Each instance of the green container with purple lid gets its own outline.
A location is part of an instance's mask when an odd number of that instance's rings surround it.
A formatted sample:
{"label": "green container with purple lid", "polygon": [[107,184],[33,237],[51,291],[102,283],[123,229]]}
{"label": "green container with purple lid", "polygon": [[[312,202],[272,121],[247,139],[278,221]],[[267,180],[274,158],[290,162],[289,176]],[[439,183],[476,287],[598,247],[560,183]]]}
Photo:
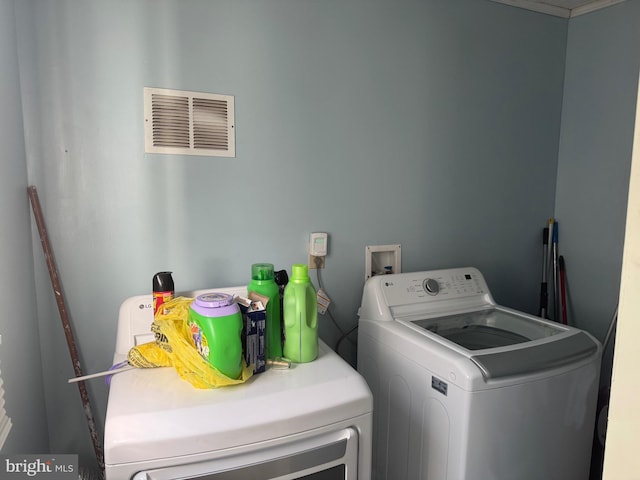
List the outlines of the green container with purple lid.
{"label": "green container with purple lid", "polygon": [[193,344],[200,354],[214,367],[229,378],[238,379],[242,371],[242,343],[241,339],[242,319],[239,307],[235,302],[232,295],[216,292],[212,292],[197,296],[190,306],[189,315],[189,327]]}

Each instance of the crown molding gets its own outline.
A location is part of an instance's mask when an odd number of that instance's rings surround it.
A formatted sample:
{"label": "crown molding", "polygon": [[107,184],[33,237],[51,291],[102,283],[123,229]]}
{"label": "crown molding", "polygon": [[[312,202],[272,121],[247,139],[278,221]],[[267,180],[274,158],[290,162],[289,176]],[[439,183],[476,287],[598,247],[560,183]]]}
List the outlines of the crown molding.
{"label": "crown molding", "polygon": [[571,17],[573,17],[588,13],[620,3],[624,2],[626,0],[597,0],[588,4],[575,8],[571,10]]}
{"label": "crown molding", "polygon": [[563,18],[571,18],[588,13],[617,4],[627,0],[595,0],[585,5],[571,9],[547,3],[530,0],[490,0],[494,2],[508,5],[533,11]]}

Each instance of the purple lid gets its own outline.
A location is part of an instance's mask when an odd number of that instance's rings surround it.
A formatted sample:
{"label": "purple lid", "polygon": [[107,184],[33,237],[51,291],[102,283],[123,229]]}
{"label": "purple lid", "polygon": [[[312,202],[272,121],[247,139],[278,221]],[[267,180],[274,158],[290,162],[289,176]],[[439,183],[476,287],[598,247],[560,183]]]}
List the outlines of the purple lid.
{"label": "purple lid", "polygon": [[232,315],[239,312],[239,306],[233,301],[233,296],[225,293],[213,292],[199,295],[191,305],[191,308],[197,313],[206,317],[219,317]]}

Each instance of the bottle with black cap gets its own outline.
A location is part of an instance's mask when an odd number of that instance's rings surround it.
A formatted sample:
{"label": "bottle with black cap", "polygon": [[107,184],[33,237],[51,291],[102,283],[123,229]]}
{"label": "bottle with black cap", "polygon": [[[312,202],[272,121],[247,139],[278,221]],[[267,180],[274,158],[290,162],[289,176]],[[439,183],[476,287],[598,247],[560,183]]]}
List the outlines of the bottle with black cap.
{"label": "bottle with black cap", "polygon": [[153,298],[154,316],[163,304],[168,302],[174,298],[174,282],[172,276],[172,272],[168,271],[163,271],[155,274],[153,278]]}

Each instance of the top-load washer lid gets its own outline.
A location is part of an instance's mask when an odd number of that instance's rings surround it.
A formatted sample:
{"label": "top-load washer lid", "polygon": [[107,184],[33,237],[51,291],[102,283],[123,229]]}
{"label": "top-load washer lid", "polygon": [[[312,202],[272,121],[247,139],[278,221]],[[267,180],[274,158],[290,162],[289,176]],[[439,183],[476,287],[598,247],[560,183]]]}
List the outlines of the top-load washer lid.
{"label": "top-load washer lid", "polygon": [[[479,367],[485,380],[510,376],[526,374],[562,366],[593,355],[597,350],[597,344],[583,332],[541,321],[529,316],[501,308],[491,308],[483,310],[467,312],[439,317],[408,321],[413,326],[427,331],[470,352],[469,359]],[[552,341],[536,341],[555,337]],[[503,348],[517,345],[522,348]]]}
{"label": "top-load washer lid", "polygon": [[483,350],[489,348],[501,347],[549,337],[561,333],[566,330],[549,324],[533,322],[515,314],[494,308],[486,310],[467,312],[439,317],[416,320],[411,323],[417,326],[423,328],[468,350]]}

